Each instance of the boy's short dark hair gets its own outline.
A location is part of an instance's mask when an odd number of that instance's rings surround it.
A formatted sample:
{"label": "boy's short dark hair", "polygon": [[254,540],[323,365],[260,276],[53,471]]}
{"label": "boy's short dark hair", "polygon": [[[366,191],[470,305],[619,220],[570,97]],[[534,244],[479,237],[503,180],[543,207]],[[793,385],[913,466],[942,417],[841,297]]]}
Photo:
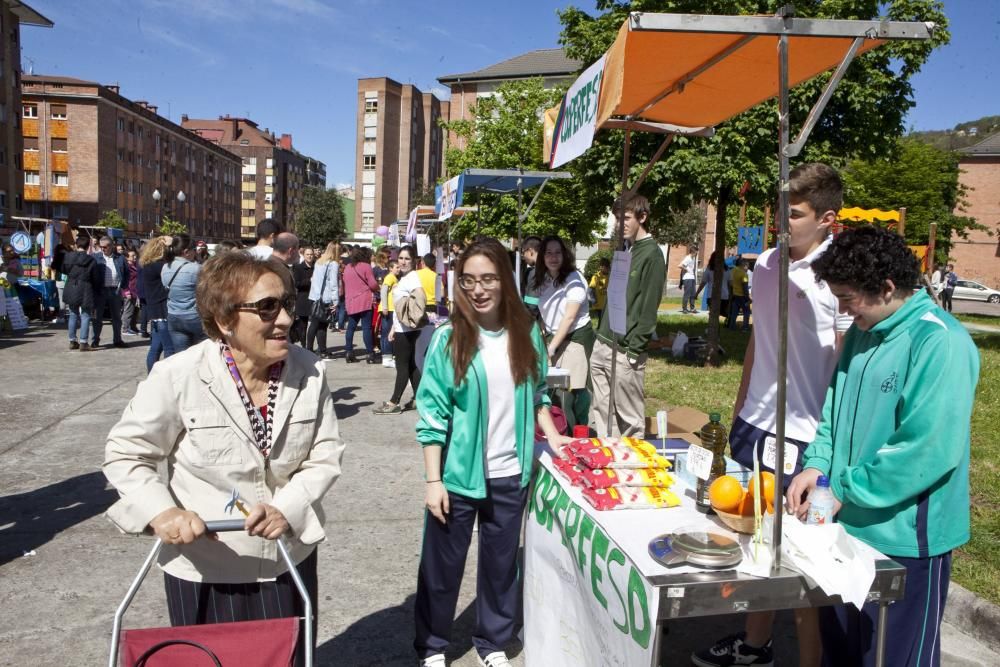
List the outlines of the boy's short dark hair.
{"label": "boy's short dark hair", "polygon": [[807,203],[813,210],[819,216],[830,210],[837,212],[841,209],[843,200],[843,184],[837,171],[828,165],[821,163],[806,163],[796,167],[790,172],[789,193],[791,200]]}
{"label": "boy's short dark hair", "polygon": [[528,250],[534,250],[537,254],[541,249],[542,241],[540,237],[536,236],[527,236],[524,240],[521,246],[521,251],[522,253]]}
{"label": "boy's short dark hair", "polygon": [[276,235],[284,231],[283,225],[271,218],[266,218],[257,224],[256,229],[256,237],[258,240],[267,238],[273,235]]}
{"label": "boy's short dark hair", "polygon": [[436,268],[436,256],[432,253],[426,253],[422,258],[423,263],[426,268],[433,270]]}
{"label": "boy's short dark hair", "polygon": [[869,295],[881,294],[886,280],[891,280],[898,290],[911,291],[918,286],[920,272],[917,258],[898,234],[876,226],[868,225],[849,229],[835,236],[827,250],[811,264],[817,280],[848,286]]}
{"label": "boy's short dark hair", "polygon": [[613,205],[612,209],[616,216],[625,212],[632,211],[636,219],[643,218],[642,225],[644,227],[648,224],[651,211],[648,200],[644,195],[634,194],[623,199],[621,198],[616,199]]}

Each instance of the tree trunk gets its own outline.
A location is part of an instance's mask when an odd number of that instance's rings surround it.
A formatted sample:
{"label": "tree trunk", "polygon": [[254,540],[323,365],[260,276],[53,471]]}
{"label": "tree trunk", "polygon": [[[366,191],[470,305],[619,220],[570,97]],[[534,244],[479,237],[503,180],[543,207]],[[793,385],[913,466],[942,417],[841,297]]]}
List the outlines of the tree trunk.
{"label": "tree trunk", "polygon": [[721,302],[722,284],[725,268],[724,262],[726,234],[726,216],[731,197],[730,187],[724,183],[719,189],[716,206],[717,210],[714,251],[718,260],[713,270],[713,286],[710,298],[710,305],[706,365],[717,366],[721,365],[720,342],[720,331],[719,318]]}

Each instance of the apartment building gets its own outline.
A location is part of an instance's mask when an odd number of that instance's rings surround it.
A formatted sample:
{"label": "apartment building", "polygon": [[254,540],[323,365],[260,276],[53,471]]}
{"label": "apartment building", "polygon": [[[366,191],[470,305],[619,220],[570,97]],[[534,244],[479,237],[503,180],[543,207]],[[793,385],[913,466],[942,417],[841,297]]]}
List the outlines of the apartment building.
{"label": "apartment building", "polygon": [[306,166],[307,158],[293,149],[291,135],[283,135],[279,138],[267,128],[262,129],[251,119],[226,115],[214,119],[194,119],[182,114],[181,125],[187,130],[237,156],[241,161],[240,235],[245,239],[254,239],[256,223],[270,217],[289,227],[293,226],[297,205],[307,178]]}
{"label": "apartment building", "polygon": [[354,235],[358,238],[369,238],[379,226],[406,219],[415,198],[423,188],[436,184],[444,173],[443,154],[443,133],[438,121],[448,116],[450,104],[409,84],[402,84],[385,77],[358,79],[356,186],[359,190],[353,220]]}
{"label": "apartment building", "polygon": [[960,171],[959,182],[968,189],[965,198],[965,205],[955,213],[972,216],[988,230],[971,230],[966,238],[952,238],[950,257],[955,265],[955,271],[961,278],[979,281],[995,289],[1000,289],[1000,131],[985,138],[977,144],[958,150]]}
{"label": "apartment building", "polygon": [[239,158],[186,131],[158,114],[158,107],[145,101],[132,101],[122,96],[117,87],[69,77],[26,75],[22,76],[22,123],[25,200],[30,216],[66,220],[76,225],[94,225],[107,210],[117,210],[126,221],[129,234],[146,236],[153,231],[165,214],[185,225],[193,236],[207,239],[235,237],[237,233]]}
{"label": "apartment building", "polygon": [[[572,84],[582,67],[582,62],[568,57],[562,48],[534,50],[478,70],[439,77],[437,81],[451,90],[450,103],[447,121],[472,120],[471,110],[479,98],[493,96],[500,85],[509,81],[542,77],[545,89]],[[464,148],[464,141],[455,135],[449,134],[449,146]]]}
{"label": "apartment building", "polygon": [[16,230],[17,224],[11,220],[11,216],[24,216],[21,119],[19,112],[21,108],[21,50],[20,29],[21,25],[52,27],[54,23],[23,2],[11,0],[0,0],[0,231],[6,235]]}

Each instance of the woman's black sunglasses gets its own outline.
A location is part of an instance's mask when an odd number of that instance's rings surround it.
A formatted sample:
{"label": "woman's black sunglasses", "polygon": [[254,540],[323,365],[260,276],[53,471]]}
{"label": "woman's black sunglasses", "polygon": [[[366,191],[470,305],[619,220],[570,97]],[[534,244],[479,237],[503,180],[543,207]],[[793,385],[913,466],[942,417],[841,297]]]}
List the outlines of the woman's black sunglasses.
{"label": "woman's black sunglasses", "polygon": [[238,310],[251,311],[256,312],[262,321],[269,322],[276,320],[281,310],[284,309],[293,319],[296,302],[295,295],[287,295],[283,297],[266,297],[255,302],[237,304]]}

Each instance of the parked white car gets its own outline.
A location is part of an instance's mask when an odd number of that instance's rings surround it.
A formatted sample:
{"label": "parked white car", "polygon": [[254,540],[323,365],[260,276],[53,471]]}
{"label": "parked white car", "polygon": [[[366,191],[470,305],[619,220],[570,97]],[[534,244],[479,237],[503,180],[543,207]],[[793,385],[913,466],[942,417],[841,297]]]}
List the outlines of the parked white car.
{"label": "parked white car", "polygon": [[[996,304],[1000,304],[1000,291],[986,287],[980,283],[970,280],[958,279],[953,294],[953,299],[960,300],[970,300],[983,301]],[[942,290],[938,289],[939,295]]]}

